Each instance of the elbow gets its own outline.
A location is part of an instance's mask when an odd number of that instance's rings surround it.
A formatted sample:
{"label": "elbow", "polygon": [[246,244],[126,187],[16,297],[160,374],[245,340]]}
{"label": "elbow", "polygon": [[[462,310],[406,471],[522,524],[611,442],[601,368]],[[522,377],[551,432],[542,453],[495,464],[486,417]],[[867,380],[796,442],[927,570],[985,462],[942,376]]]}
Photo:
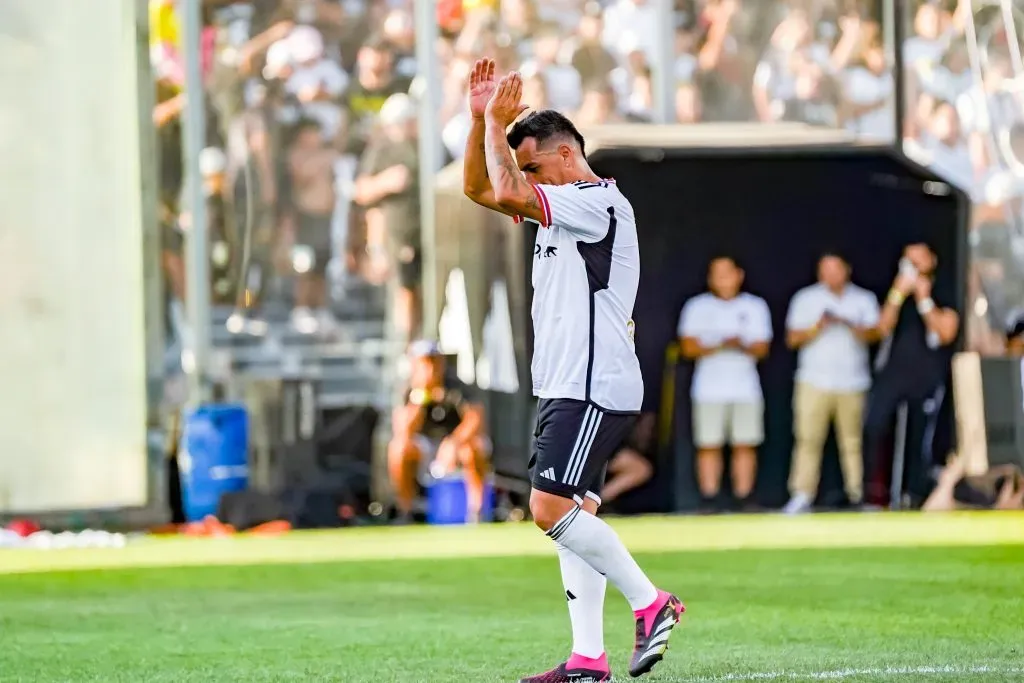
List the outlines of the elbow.
{"label": "elbow", "polygon": [[357,179],[353,188],[352,200],[359,206],[366,206],[373,203],[373,196],[372,189],[366,181],[366,179]]}
{"label": "elbow", "polygon": [[505,210],[514,210],[515,197],[508,191],[503,188],[494,187],[494,198],[497,205]]}
{"label": "elbow", "polygon": [[958,335],[958,331],[956,328],[944,330],[940,336],[941,346],[948,346],[952,344],[956,341]]}

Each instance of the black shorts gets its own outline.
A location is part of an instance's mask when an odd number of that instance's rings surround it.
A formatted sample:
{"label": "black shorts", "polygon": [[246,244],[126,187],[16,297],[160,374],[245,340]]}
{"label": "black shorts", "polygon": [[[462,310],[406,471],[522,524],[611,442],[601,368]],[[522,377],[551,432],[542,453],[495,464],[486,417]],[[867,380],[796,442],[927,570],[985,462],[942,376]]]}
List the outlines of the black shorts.
{"label": "black shorts", "polygon": [[296,235],[296,243],[311,248],[314,253],[314,261],[311,273],[317,275],[324,275],[332,255],[331,235],[332,229],[332,214],[321,215],[300,213],[298,217],[298,225]]}
{"label": "black shorts", "polygon": [[541,399],[539,403],[532,456],[530,461],[531,483],[534,489],[582,502],[585,496],[600,502],[599,494],[604,481],[606,466],[630,433],[636,420],[636,415],[607,412],[588,402],[570,399]]}
{"label": "black shorts", "polygon": [[419,250],[411,246],[407,246],[403,245],[396,250],[395,258],[397,269],[398,280],[400,287],[404,289],[415,290],[420,287],[422,278],[422,270],[421,259]]}

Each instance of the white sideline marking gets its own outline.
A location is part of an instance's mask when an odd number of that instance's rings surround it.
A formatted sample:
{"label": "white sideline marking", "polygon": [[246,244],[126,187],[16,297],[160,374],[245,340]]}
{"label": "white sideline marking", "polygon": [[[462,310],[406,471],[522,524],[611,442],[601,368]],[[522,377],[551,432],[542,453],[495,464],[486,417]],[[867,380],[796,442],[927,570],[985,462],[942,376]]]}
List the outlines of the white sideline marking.
{"label": "white sideline marking", "polygon": [[714,676],[695,677],[683,679],[683,683],[722,683],[734,681],[814,680],[837,680],[857,676],[877,676],[884,677],[907,676],[923,676],[945,674],[1015,674],[1024,673],[1024,668],[1003,668],[987,666],[962,667],[956,666],[922,666],[920,667],[887,667],[883,668],[845,669],[815,672],[792,672],[780,671],[737,673]]}

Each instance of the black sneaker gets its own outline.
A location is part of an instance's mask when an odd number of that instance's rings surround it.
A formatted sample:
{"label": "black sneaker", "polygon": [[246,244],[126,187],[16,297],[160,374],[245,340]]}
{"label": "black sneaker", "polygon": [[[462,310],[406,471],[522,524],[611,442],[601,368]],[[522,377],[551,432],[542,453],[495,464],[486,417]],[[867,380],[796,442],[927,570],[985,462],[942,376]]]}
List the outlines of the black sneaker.
{"label": "black sneaker", "polygon": [[637,613],[635,646],[629,669],[630,676],[636,677],[646,674],[662,659],[668,647],[668,640],[672,630],[685,610],[683,603],[675,596],[663,591],[658,591],[658,598],[652,607]]}
{"label": "black sneaker", "polygon": [[568,669],[567,662],[559,665],[550,671],[521,679],[518,683],[604,683],[614,681],[610,670],[599,670],[578,668]]}

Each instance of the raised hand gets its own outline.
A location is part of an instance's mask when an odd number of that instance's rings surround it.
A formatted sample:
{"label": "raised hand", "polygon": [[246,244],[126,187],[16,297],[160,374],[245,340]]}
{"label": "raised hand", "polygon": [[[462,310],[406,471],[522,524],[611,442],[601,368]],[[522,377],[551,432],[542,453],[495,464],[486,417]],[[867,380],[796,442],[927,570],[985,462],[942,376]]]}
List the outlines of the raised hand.
{"label": "raised hand", "polygon": [[494,76],[495,70],[494,60],[487,58],[477,60],[472,69],[469,78],[469,105],[472,116],[479,119],[484,117],[487,105],[497,88],[497,83]]}
{"label": "raised hand", "polygon": [[918,277],[916,273],[912,274],[908,273],[900,273],[894,281],[892,288],[904,296],[910,295],[916,288],[918,281]]}
{"label": "raised hand", "polygon": [[518,72],[512,72],[501,79],[498,86],[487,105],[485,112],[486,118],[504,127],[509,127],[521,113],[525,111],[528,107],[520,102],[523,88],[522,77]]}

